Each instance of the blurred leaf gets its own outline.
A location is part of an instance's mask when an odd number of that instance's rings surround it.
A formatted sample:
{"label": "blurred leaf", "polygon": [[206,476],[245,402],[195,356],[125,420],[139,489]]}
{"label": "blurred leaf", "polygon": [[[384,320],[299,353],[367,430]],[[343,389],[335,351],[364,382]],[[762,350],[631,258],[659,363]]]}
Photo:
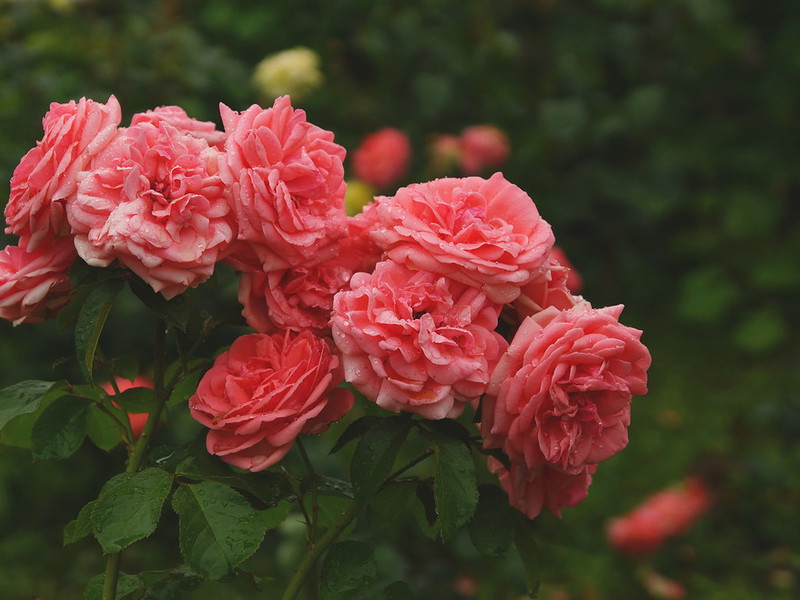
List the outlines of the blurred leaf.
{"label": "blurred leaf", "polygon": [[115,279],[104,282],[93,290],[88,296],[80,308],[75,326],[75,343],[76,351],[83,374],[89,382],[93,382],[93,364],[99,338],[115,300],[122,286],[122,280]]}
{"label": "blurred leaf", "polygon": [[374,600],[413,600],[415,598],[407,582],[401,581],[396,581],[378,592],[373,596]]}
{"label": "blurred leaf", "polygon": [[373,556],[373,549],[371,545],[362,541],[348,540],[332,545],[328,551],[322,565],[319,584],[319,592],[320,600],[351,600],[362,595],[374,585],[377,579],[377,569]]}
{"label": "blurred leaf", "polygon": [[361,417],[350,423],[334,444],[328,454],[333,454],[337,452],[348,443],[362,436],[365,432],[376,424],[380,419],[380,417],[372,416],[367,416]]}
{"label": "blurred leaf", "polygon": [[368,502],[373,495],[391,472],[398,452],[402,446],[410,430],[411,421],[405,416],[382,418],[378,421],[373,423],[362,435],[361,439],[354,453],[351,465],[351,479],[355,496],[358,501],[364,503]]}
{"label": "blurred leaf", "polygon": [[[139,575],[130,575],[120,571],[118,577],[115,598],[115,600],[123,600],[132,598],[132,594],[137,593],[142,594],[145,582]],[[101,600],[105,581],[105,574],[99,574],[91,579],[87,584],[84,596],[84,600]]]}
{"label": "blurred leaf", "polygon": [[789,329],[782,315],[773,309],[762,309],[751,312],[737,328],[734,334],[734,339],[739,347],[750,352],[757,353],[771,350],[787,338]]}
{"label": "blurred leaf", "polygon": [[186,331],[190,316],[188,303],[185,294],[179,295],[170,300],[165,299],[163,295],[153,290],[148,284],[138,277],[132,275],[128,280],[130,288],[143,304],[170,326],[181,331]]}
{"label": "blurred leaf", "polygon": [[181,485],[175,493],[171,504],[179,516],[179,537],[181,552],[191,568],[198,573],[210,579],[219,579],[228,575],[236,566],[249,557],[258,549],[265,535],[266,525],[257,511],[237,492],[228,486],[214,482],[204,482],[194,485]]}
{"label": "blurred leaf", "polygon": [[92,531],[106,554],[117,552],[136,541],[146,537],[154,532],[159,521],[163,504],[172,488],[172,478],[169,473],[157,468],[148,468],[134,475],[115,480],[102,491],[94,504],[91,517],[92,521]]}
{"label": "blurred leaf", "polygon": [[724,271],[712,266],[706,266],[693,271],[683,282],[679,304],[680,315],[688,319],[706,323],[719,322],[730,310],[735,301],[739,298],[739,290]]}
{"label": "blurred leaf", "polygon": [[56,382],[33,380],[26,380],[0,390],[0,429],[4,428],[8,422],[18,416],[35,412],[41,403],[45,395],[55,386]]}
{"label": "blurred leaf", "polygon": [[69,395],[61,397],[48,406],[33,426],[31,434],[31,445],[34,459],[63,459],[72,455],[81,445],[87,433],[87,414],[93,402],[84,398]]}
{"label": "blurred leaf", "polygon": [[509,504],[507,495],[504,491],[495,485],[480,485],[479,490],[479,500],[474,514],[469,523],[469,533],[474,546],[482,553],[494,556],[504,556],[513,541],[514,533],[514,511]]}
{"label": "blurred leaf", "polygon": [[515,525],[514,542],[524,567],[526,575],[527,589],[531,598],[536,598],[539,590],[541,579],[541,559],[539,550],[534,537],[534,529],[531,522],[520,513],[515,513],[516,520]]}

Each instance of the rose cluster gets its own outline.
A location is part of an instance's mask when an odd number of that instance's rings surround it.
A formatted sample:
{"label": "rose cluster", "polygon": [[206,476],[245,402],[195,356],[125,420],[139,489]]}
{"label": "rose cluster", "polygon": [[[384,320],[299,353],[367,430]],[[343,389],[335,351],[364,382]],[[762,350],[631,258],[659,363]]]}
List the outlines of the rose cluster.
{"label": "rose cluster", "polygon": [[105,105],[88,100],[52,105],[44,120],[44,137],[14,171],[6,213],[7,232],[19,236],[19,244],[0,252],[0,315],[17,323],[39,321],[56,313],[72,294],[67,271],[77,258],[95,267],[121,264],[169,300],[209,279],[219,261],[240,272],[238,297],[244,318],[255,332],[235,340],[206,373],[188,404],[193,417],[208,428],[207,449],[231,464],[255,471],[270,467],[286,454],[299,433],[318,434],[352,407],[353,395],[338,385],[346,380],[369,400],[390,411],[410,412],[426,419],[458,418],[469,404],[480,416],[479,428],[487,451],[508,460],[489,459],[512,504],[531,518],[545,507],[555,513],[582,500],[598,464],[626,446],[632,395],[645,394],[650,355],[640,340],[641,332],[619,323],[622,306],[596,309],[576,293],[579,282],[530,196],[498,173],[488,177],[442,178],[401,188],[392,196],[377,196],[352,218],[345,215],[344,149],[282,96],[266,110],[255,104],[241,113],[220,105],[222,128],[190,118],[180,107],[161,107],[136,115],[122,128],[120,107],[113,95]]}

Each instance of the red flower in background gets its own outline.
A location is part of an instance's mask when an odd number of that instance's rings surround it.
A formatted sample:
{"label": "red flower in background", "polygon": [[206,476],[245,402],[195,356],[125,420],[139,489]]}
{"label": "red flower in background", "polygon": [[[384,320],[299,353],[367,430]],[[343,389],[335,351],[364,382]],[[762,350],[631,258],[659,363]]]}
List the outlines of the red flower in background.
{"label": "red flower in background", "polygon": [[694,522],[707,511],[711,503],[709,491],[703,481],[697,478],[688,477],[680,487],[666,489],[648,498],[640,505],[627,514],[610,521],[606,529],[609,542],[616,551],[633,556],[639,556],[654,553],[666,540],[680,535],[687,531]]}
{"label": "red flower in background", "polygon": [[493,125],[475,125],[464,129],[459,139],[460,151],[460,167],[462,172],[467,175],[475,175],[486,169],[497,168],[506,162],[510,154],[510,147],[508,138],[503,131]]}
{"label": "red flower in background", "polygon": [[[146,377],[139,375],[132,380],[122,377],[116,377],[115,380],[116,387],[121,393],[129,389],[138,388],[143,388],[152,389],[153,385],[152,381]],[[128,416],[134,440],[139,438],[149,416],[149,413],[128,413]],[[107,382],[99,385],[109,396],[114,396],[117,392],[111,382]],[[119,407],[115,402],[113,405]]]}
{"label": "red flower in background", "polygon": [[407,170],[411,156],[411,145],[407,135],[398,129],[387,127],[374,132],[366,136],[353,154],[352,163],[356,177],[378,188],[387,188],[401,179]]}

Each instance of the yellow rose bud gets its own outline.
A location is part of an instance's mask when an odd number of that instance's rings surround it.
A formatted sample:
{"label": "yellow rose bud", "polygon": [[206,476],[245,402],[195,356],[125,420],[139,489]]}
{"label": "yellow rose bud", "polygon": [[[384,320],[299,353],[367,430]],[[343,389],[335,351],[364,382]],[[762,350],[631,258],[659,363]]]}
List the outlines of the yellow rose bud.
{"label": "yellow rose bud", "polygon": [[252,80],[261,95],[267,100],[271,101],[280,96],[289,95],[296,101],[316,89],[322,84],[324,77],[319,68],[319,56],[311,49],[304,47],[296,47],[266,57],[255,67]]}

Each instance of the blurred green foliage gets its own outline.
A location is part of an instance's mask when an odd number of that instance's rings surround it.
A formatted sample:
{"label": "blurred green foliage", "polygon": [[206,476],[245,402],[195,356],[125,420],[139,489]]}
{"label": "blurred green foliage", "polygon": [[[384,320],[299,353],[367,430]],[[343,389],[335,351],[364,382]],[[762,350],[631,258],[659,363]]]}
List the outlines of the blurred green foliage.
{"label": "blurred green foliage", "polygon": [[[798,530],[798,350],[800,275],[800,177],[797,164],[800,94],[800,23],[795,0],[760,3],[739,0],[430,0],[424,3],[394,3],[365,0],[258,2],[254,0],[0,0],[0,198],[20,157],[41,137],[41,120],[50,103],[87,96],[103,102],[113,92],[126,114],[175,103],[195,118],[218,121],[219,101],[240,111],[258,100],[250,79],[253,66],[266,55],[302,44],[320,53],[326,84],[302,104],[312,122],[335,132],[338,141],[351,151],[363,135],[387,124],[408,131],[416,150],[409,182],[422,178],[428,160],[424,148],[434,133],[455,133],[475,123],[493,123],[508,133],[513,151],[504,175],[530,193],[586,282],[585,294],[596,306],[625,302],[624,323],[643,328],[654,358],[649,397],[635,402],[630,448],[601,467],[586,503],[567,512],[563,522],[540,518],[544,598],[560,589],[571,598],[645,598],[641,574],[645,564],[685,583],[691,598],[791,598],[800,593],[800,551],[792,534]],[[29,454],[3,449],[0,455],[0,597],[76,598],[84,581],[100,570],[92,545],[60,548],[60,530],[111,473],[100,455],[85,448],[63,468],[40,461],[31,467]],[[420,597],[511,599],[525,587],[515,561],[474,556],[459,540],[446,546],[407,535],[411,528],[384,522],[393,544],[376,548],[379,569],[410,579]],[[603,539],[603,522],[695,469],[717,482],[717,508],[700,526],[653,558],[639,562],[612,555]],[[0,383],[51,376],[51,364],[71,352],[71,334],[52,324],[16,327],[0,323]],[[102,346],[111,354],[147,347],[146,335],[125,325],[143,316],[123,303]],[[177,559],[177,548],[160,547],[156,537],[129,560],[139,567]],[[286,528],[274,542],[285,557],[297,551],[298,534]],[[475,578],[478,596],[455,592],[454,581]],[[212,585],[195,597],[218,597]]]}

